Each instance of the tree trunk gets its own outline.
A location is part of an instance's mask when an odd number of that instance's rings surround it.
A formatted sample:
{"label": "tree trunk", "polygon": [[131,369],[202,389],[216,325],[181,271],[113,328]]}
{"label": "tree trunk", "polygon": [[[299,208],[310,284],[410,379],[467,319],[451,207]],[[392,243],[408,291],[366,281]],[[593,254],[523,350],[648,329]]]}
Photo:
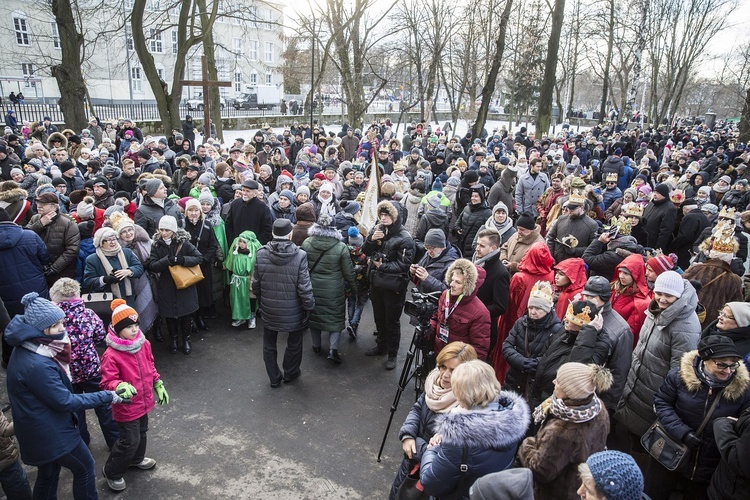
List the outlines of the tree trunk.
{"label": "tree trunk", "polygon": [[609,13],[607,50],[603,79],[602,95],[600,105],[600,114],[598,122],[599,124],[603,124],[606,114],[606,108],[609,91],[609,87],[610,79],[609,75],[611,67],[612,56],[614,41],[614,0],[609,0]]}
{"label": "tree trunk", "polygon": [[[495,40],[495,50],[490,68],[484,85],[481,92],[482,101],[477,112],[477,118],[472,128],[473,137],[480,137],[482,131],[485,126],[491,99],[496,87],[497,79],[505,48],[507,27],[514,0],[507,0],[501,16],[497,31],[497,37]],[[475,101],[474,96],[472,96],[472,106]],[[558,45],[560,31],[558,28]],[[564,0],[558,0],[563,2],[564,5]]]}
{"label": "tree trunk", "polygon": [[[215,126],[218,140],[223,142],[223,124],[221,118],[220,91],[218,87],[210,87],[209,94],[209,110],[204,114]],[[215,48],[213,36],[213,30],[208,30],[203,37],[203,48],[206,59],[209,80],[218,81],[218,72],[216,66]],[[202,26],[208,26],[210,21],[209,14],[206,9],[206,0],[197,0]],[[204,123],[205,132],[204,140],[210,136],[210,123]]]}
{"label": "tree trunk", "polygon": [[552,100],[555,84],[559,45],[564,17],[565,4],[565,0],[555,0],[555,6],[552,16],[552,21],[551,30],[545,64],[542,84],[540,88],[540,94],[536,120],[536,129],[537,139],[548,133],[551,121]]}
{"label": "tree trunk", "polygon": [[741,117],[739,123],[739,128],[740,132],[739,141],[746,143],[750,142],[750,88],[748,88],[745,95],[744,103]]}
{"label": "tree trunk", "polygon": [[51,4],[52,10],[58,29],[61,48],[61,63],[51,67],[51,74],[56,79],[61,95],[59,102],[60,108],[64,117],[66,127],[76,130],[81,130],[86,127],[87,119],[84,102],[86,90],[82,72],[81,49],[83,45],[83,35],[78,33],[74,15],[71,4],[68,0],[52,0]]}

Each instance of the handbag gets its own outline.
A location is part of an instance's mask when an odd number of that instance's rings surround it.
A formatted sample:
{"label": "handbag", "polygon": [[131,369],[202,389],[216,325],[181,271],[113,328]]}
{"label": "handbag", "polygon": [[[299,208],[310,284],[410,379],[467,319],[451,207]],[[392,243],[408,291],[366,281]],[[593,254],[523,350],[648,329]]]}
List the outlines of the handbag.
{"label": "handbag", "polygon": [[[686,458],[690,456],[690,450],[685,444],[678,440],[674,439],[657,419],[641,438],[641,443],[651,456],[663,466],[670,471],[675,471],[685,466],[687,462]],[[704,430],[722,395],[718,394],[709,409],[698,429],[695,435],[700,436]]]}
{"label": "handbag", "polygon": [[[182,290],[191,287],[204,279],[204,276],[200,268],[200,265],[195,265],[190,267],[179,265],[175,265],[168,268],[177,290]],[[182,247],[182,243],[180,243],[175,254],[178,255]]]}
{"label": "handbag", "polygon": [[94,292],[90,291],[82,296],[86,307],[91,310],[100,318],[104,321],[105,325],[111,321],[112,310],[111,307],[111,302],[116,298],[112,292]]}
{"label": "handbag", "polygon": [[420,480],[420,476],[419,471],[420,465],[418,462],[404,479],[402,483],[399,487],[394,500],[427,500],[430,496],[425,492]]}

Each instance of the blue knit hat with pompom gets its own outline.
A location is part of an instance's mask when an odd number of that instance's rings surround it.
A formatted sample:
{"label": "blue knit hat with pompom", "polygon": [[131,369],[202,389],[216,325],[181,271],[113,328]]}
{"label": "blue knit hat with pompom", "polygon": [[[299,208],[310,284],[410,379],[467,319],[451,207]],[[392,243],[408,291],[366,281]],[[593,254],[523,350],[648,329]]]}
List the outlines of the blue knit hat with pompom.
{"label": "blue knit hat with pompom", "polygon": [[35,292],[31,292],[23,296],[21,302],[25,308],[23,318],[24,322],[41,331],[43,331],[65,318],[64,312],[58,307],[50,301],[40,296]]}

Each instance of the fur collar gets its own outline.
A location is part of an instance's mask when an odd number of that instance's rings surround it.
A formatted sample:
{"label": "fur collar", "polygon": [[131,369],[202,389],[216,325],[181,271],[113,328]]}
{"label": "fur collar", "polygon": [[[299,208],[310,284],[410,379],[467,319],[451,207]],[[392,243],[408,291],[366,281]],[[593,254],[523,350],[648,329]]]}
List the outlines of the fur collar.
{"label": "fur collar", "polygon": [[28,192],[20,187],[19,188],[15,188],[5,191],[0,192],[0,202],[13,203],[21,199],[26,199],[28,196]]}
{"label": "fur collar", "polygon": [[527,403],[520,395],[507,391],[500,391],[497,401],[492,403],[485,409],[467,412],[463,411],[451,412],[444,415],[441,421],[439,433],[443,434],[443,442],[447,444],[467,445],[471,447],[501,449],[513,446],[520,442],[524,437],[530,422],[530,411]]}
{"label": "fur collar", "polygon": [[[175,237],[172,241],[176,240],[178,244],[183,243],[187,241],[189,242],[191,238],[189,233],[183,228],[178,228],[177,232],[175,233]],[[155,244],[160,243],[164,244],[162,239],[161,234],[158,230],[153,237],[153,243]]]}
{"label": "fur collar", "polygon": [[[694,364],[698,354],[698,350],[694,350],[685,353],[681,358],[679,374],[682,381],[690,393],[695,393],[701,389],[702,384],[696,373]],[[734,377],[722,392],[723,397],[731,401],[737,401],[744,397],[744,395],[750,388],[750,375],[744,364],[741,362]]]}

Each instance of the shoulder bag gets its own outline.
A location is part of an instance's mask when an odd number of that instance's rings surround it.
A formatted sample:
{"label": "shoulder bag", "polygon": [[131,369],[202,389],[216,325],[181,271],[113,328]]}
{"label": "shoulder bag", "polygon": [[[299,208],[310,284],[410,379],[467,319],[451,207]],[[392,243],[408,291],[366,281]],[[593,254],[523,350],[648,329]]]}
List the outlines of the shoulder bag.
{"label": "shoulder bag", "polygon": [[[199,265],[188,267],[180,265],[175,265],[173,266],[169,266],[169,271],[177,289],[180,290],[188,288],[205,279]],[[175,255],[178,256],[182,248],[182,243],[180,243],[177,248]]]}
{"label": "shoulder bag", "polygon": [[94,285],[93,281],[89,289],[88,293],[82,294],[82,298],[84,301],[87,308],[92,310],[98,317],[102,319],[106,326],[111,320],[112,311],[111,308],[111,303],[115,298],[114,294],[110,291],[96,292],[91,291]]}
{"label": "shoulder bag", "polygon": [[[658,419],[658,418],[641,438],[641,444],[653,458],[657,460],[662,466],[671,471],[675,471],[686,465],[690,452],[689,448],[682,442],[673,438],[667,431]],[[700,436],[704,430],[721,397],[721,393],[719,393],[710,407],[706,415],[697,430],[696,435]]]}

